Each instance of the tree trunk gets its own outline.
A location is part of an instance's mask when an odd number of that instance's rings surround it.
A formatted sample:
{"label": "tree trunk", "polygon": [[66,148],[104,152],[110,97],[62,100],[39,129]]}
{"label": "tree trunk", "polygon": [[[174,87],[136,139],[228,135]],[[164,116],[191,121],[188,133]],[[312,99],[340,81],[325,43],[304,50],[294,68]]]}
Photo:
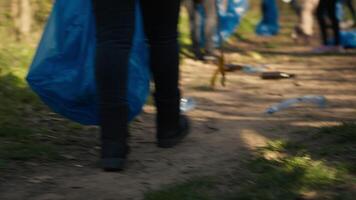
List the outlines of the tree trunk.
{"label": "tree trunk", "polygon": [[18,29],[18,24],[19,8],[19,0],[11,0],[11,17],[13,21],[14,26],[13,31],[14,29],[15,36],[17,40],[20,40],[20,35]]}
{"label": "tree trunk", "polygon": [[22,35],[23,34],[25,36],[29,36],[31,32],[32,22],[32,10],[30,0],[21,0],[21,7],[20,22],[19,29]]}
{"label": "tree trunk", "polygon": [[16,38],[18,40],[27,40],[29,37],[31,32],[32,22],[32,10],[30,0],[12,0],[11,3],[11,9],[12,17],[14,21]]}

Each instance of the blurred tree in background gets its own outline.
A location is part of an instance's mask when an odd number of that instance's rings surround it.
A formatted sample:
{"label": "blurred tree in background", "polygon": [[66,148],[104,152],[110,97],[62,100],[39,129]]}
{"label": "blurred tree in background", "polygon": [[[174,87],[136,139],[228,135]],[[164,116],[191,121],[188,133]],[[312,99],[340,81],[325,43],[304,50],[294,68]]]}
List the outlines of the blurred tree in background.
{"label": "blurred tree in background", "polygon": [[53,0],[0,0],[0,33],[2,37],[19,41],[26,41],[38,35],[38,33],[42,31],[43,24],[45,23],[49,13],[52,6]]}

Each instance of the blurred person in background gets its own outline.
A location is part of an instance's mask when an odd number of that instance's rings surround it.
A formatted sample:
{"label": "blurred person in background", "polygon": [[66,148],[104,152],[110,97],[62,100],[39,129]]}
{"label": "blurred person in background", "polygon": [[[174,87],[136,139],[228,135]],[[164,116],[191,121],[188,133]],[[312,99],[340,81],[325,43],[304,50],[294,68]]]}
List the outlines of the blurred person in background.
{"label": "blurred person in background", "polygon": [[[317,9],[317,17],[320,29],[322,45],[316,49],[315,48],[315,52],[319,53],[331,51],[342,51],[342,48],[340,44],[340,25],[336,10],[336,7],[338,0],[320,0]],[[331,27],[333,33],[333,37],[328,37],[330,36],[329,31],[329,27]],[[326,22],[330,21],[331,22],[331,26]]]}
{"label": "blurred person in background", "polygon": [[317,7],[319,3],[319,0],[293,0],[292,2],[293,7],[295,8],[298,15],[298,22],[292,35],[293,39],[298,40],[298,39],[302,39],[306,44],[309,44],[314,33],[314,14]]}
{"label": "blurred person in background", "polygon": [[[193,52],[196,58],[200,60],[216,60],[215,49],[215,44],[213,38],[217,31],[218,20],[216,0],[186,0],[185,5],[188,11],[190,24],[190,28],[192,44]],[[200,7],[203,11],[203,16],[202,13]],[[204,51],[201,50],[203,46]],[[201,28],[204,27],[204,30]]]}

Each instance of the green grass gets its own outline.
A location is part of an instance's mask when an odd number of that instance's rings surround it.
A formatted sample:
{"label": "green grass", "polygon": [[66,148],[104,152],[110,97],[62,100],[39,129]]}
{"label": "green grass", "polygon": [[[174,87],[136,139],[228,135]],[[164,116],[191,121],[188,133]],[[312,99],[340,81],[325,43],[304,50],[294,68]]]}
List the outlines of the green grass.
{"label": "green grass", "polygon": [[54,146],[50,144],[39,143],[38,141],[34,140],[29,140],[25,142],[18,142],[3,144],[0,150],[0,156],[4,162],[4,160],[10,161],[8,160],[17,161],[27,161],[31,160],[46,161],[46,162],[51,161],[56,161],[62,159],[62,158],[58,153],[58,151],[55,146]]}
{"label": "green grass", "polygon": [[[356,178],[355,174],[352,170],[356,164],[354,157],[356,155],[354,139],[356,124],[343,124],[339,126],[322,128],[316,130],[312,136],[299,141],[278,140],[270,141],[265,147],[261,148],[256,152],[252,159],[247,160],[244,164],[243,171],[236,170],[231,178],[220,179],[216,177],[217,181],[204,183],[203,179],[191,180],[188,182],[171,186],[157,191],[151,191],[146,196],[146,200],[175,199],[188,200],[209,199],[236,200],[266,200],[325,199],[338,199],[349,200],[353,199],[356,193],[353,189],[356,182]],[[335,144],[339,148],[349,150],[348,154],[335,154]],[[223,194],[219,188],[227,188],[231,192]],[[206,196],[199,196],[199,194],[210,194]],[[354,158],[349,160],[349,156]],[[205,187],[207,183],[209,187]]]}
{"label": "green grass", "polygon": [[179,40],[181,45],[184,47],[191,45],[190,32],[189,17],[187,12],[185,8],[183,6],[183,8],[180,15],[179,28],[180,35]]}
{"label": "green grass", "polygon": [[252,8],[248,10],[246,14],[242,19],[240,24],[235,34],[234,35],[238,41],[247,42],[252,42],[253,38],[256,36],[255,31],[255,29],[261,18],[261,14],[259,11],[259,5],[255,4],[258,2],[249,2],[251,3],[250,7]]}
{"label": "green grass", "polygon": [[280,199],[291,200],[296,199],[301,196],[305,192],[307,192],[320,189],[324,187],[332,186],[333,184],[337,183],[338,179],[337,171],[334,169],[327,166],[321,161],[313,161],[309,156],[299,157],[290,156],[279,160],[271,160],[261,157],[249,162],[249,166],[252,174],[250,176],[251,182],[243,183],[240,190],[239,190],[233,195],[233,199],[255,199],[276,200]]}
{"label": "green grass", "polygon": [[[9,167],[13,167],[15,163],[27,161],[41,161],[46,162],[60,159],[59,152],[56,146],[52,145],[50,141],[44,141],[42,136],[46,133],[43,127],[34,126],[32,121],[38,119],[46,108],[40,101],[38,97],[31,91],[26,82],[25,78],[35,50],[35,43],[25,42],[16,42],[11,29],[13,24],[8,20],[3,22],[0,26],[0,34],[2,41],[0,44],[0,168],[2,172]],[[36,28],[41,28],[50,8],[51,0],[41,1],[36,0],[38,4],[35,4],[34,10],[41,10],[35,14]],[[32,33],[33,41],[38,37],[38,33]],[[45,10],[43,6],[47,6]]]}
{"label": "green grass", "polygon": [[180,53],[181,58],[188,57],[192,57],[193,55],[193,54],[190,47],[191,47],[192,41],[191,43],[190,29],[189,20],[189,16],[187,11],[184,6],[183,6],[181,10],[179,22],[179,37],[180,49],[181,55]]}
{"label": "green grass", "polygon": [[[319,195],[313,199],[351,199],[356,192],[351,189],[356,182],[355,171],[356,161],[354,157],[356,154],[356,144],[355,140],[356,128],[356,124],[352,123],[345,123],[338,126],[319,128],[314,135],[309,138],[298,141],[285,141],[281,140],[271,141],[266,147],[261,148],[257,158],[249,163],[253,179],[252,183],[245,185],[236,199],[294,199],[312,191]],[[272,153],[277,155],[274,159],[269,159],[264,156]]]}
{"label": "green grass", "polygon": [[356,123],[345,123],[338,126],[329,127],[321,128],[318,133],[313,136],[313,141],[320,141],[323,145],[315,145],[311,150],[315,155],[321,157],[325,157],[328,161],[344,168],[350,173],[356,175],[356,161],[355,157],[356,153]]}
{"label": "green grass", "polygon": [[33,132],[31,129],[19,127],[9,126],[2,126],[0,130],[0,138],[6,138],[9,140],[14,141],[18,141],[22,142],[23,141],[27,141],[33,138],[35,134]]}
{"label": "green grass", "polygon": [[255,35],[255,29],[261,18],[261,15],[259,11],[255,9],[250,9],[243,18],[242,17],[241,23],[238,28],[237,33],[240,37],[243,37],[243,35],[251,35],[251,34]]}
{"label": "green grass", "polygon": [[61,159],[57,147],[47,142],[41,141],[42,134],[38,133],[35,133],[33,129],[22,124],[17,127],[11,126],[5,126],[0,128],[0,140],[1,138],[0,147],[0,163],[7,163],[10,161],[27,161],[31,160],[46,161],[52,161]]}
{"label": "green grass", "polygon": [[[12,173],[18,169],[25,162],[48,163],[60,161],[64,159],[62,155],[69,154],[73,155],[82,153],[84,147],[90,149],[97,144],[96,136],[93,130],[94,137],[87,137],[91,132],[85,127],[79,124],[64,120],[59,116],[54,115],[40,100],[36,94],[31,90],[25,80],[26,75],[34,54],[35,49],[34,44],[19,43],[10,38],[0,44],[0,168],[2,173]],[[1,36],[7,34],[0,31]],[[73,152],[73,149],[81,149]]]}
{"label": "green grass", "polygon": [[59,154],[54,145],[41,141],[41,134],[43,134],[41,127],[33,127],[30,121],[39,117],[45,108],[38,98],[29,88],[24,79],[31,61],[34,51],[34,49],[29,45],[17,43],[13,41],[8,41],[0,45],[0,131],[0,168],[4,168],[13,161],[18,161],[39,160],[44,161],[55,160],[59,158]]}

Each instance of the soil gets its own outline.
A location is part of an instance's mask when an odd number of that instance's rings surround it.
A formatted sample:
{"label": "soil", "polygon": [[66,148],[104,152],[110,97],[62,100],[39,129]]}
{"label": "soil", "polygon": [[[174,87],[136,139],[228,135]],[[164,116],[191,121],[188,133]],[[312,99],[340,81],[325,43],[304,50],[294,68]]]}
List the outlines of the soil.
{"label": "soil", "polygon": [[[257,73],[246,73],[240,70],[227,73],[227,86],[222,88],[218,83],[214,91],[209,88],[210,79],[217,66],[187,58],[182,59],[182,88],[186,97],[193,97],[197,103],[196,109],[187,113],[193,122],[191,134],[181,145],[171,149],[159,149],[155,144],[154,107],[148,105],[132,126],[130,144],[132,149],[126,171],[119,173],[105,173],[97,166],[98,146],[71,149],[64,144],[62,148],[68,148],[65,163],[26,163],[26,173],[19,172],[18,176],[7,179],[1,179],[0,195],[2,200],[91,200],[106,199],[134,200],[142,199],[144,192],[194,177],[228,172],[235,169],[259,147],[265,145],[266,141],[273,139],[304,137],[311,128],[339,124],[346,121],[356,121],[356,52],[349,50],[343,53],[322,55],[310,53],[310,47],[297,46],[291,41],[285,41],[284,45],[276,48],[265,48],[262,44],[256,47],[249,43],[241,43],[227,47],[226,62],[258,66],[264,64],[268,71],[280,71],[295,74],[296,78],[279,80],[262,80]],[[270,106],[286,99],[298,97],[306,95],[321,95],[327,98],[327,106],[323,108],[308,104],[301,104],[271,115],[265,114],[265,110]],[[91,140],[97,140],[98,129],[89,127],[92,135]],[[268,43],[270,39],[266,38],[255,42],[261,44]],[[83,133],[80,137],[85,141],[89,135]],[[237,50],[249,48],[252,52]]]}

